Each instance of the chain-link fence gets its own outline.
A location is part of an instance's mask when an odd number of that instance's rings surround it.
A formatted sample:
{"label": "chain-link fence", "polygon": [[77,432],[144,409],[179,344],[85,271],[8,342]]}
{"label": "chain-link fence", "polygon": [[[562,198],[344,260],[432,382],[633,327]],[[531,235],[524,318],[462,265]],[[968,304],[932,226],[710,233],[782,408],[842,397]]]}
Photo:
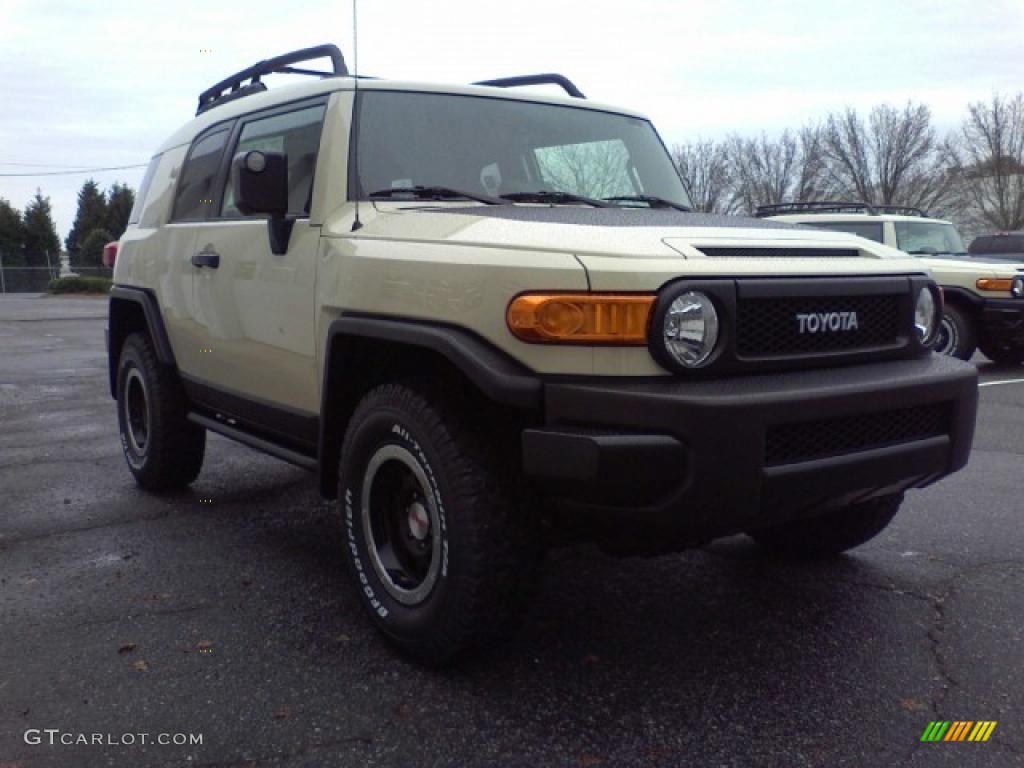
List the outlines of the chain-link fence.
{"label": "chain-link fence", "polygon": [[111,278],[113,270],[106,267],[80,267],[69,269],[65,258],[49,257],[33,260],[37,262],[45,260],[49,266],[15,266],[15,260],[0,252],[0,294],[9,293],[39,293],[47,291],[50,281],[59,277],[74,274],[85,276],[95,276]]}

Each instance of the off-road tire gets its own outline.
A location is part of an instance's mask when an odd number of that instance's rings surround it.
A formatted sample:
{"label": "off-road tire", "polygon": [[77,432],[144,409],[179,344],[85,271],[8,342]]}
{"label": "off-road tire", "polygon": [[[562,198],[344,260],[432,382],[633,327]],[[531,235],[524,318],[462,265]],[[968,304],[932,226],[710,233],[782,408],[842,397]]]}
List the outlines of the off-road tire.
{"label": "off-road tire", "polygon": [[[205,452],[206,430],[187,420],[186,398],[179,379],[172,369],[160,363],[148,335],[133,333],[126,338],[120,355],[117,376],[117,405],[121,443],[127,463],[138,484],[147,491],[162,492],[181,490],[197,478],[202,466]],[[139,394],[143,398],[140,416]],[[145,419],[144,429],[140,417]]]}
{"label": "off-road tire", "polygon": [[827,513],[817,517],[799,520],[748,533],[760,544],[775,554],[792,559],[822,559],[832,557],[862,544],[878,535],[889,523],[898,511],[904,496],[899,494],[874,499]]}
{"label": "off-road tire", "polygon": [[[542,554],[539,531],[529,505],[517,499],[517,473],[512,462],[497,450],[495,435],[485,427],[470,399],[424,382],[388,383],[372,390],[361,400],[347,426],[339,468],[339,495],[346,555],[361,601],[380,630],[398,649],[421,663],[436,666],[448,664],[461,655],[509,637],[518,626],[537,588]],[[402,527],[402,514],[416,505],[433,522],[419,533],[439,542],[440,559],[433,583],[429,581],[432,564],[412,577],[393,558],[391,570],[371,557],[375,529],[382,540],[389,535],[400,546],[420,546],[412,539],[413,513],[409,513],[408,527]],[[409,486],[420,501],[399,500],[398,485]],[[423,595],[394,594],[401,587],[427,591]],[[409,456],[420,466],[425,485],[418,480]],[[378,484],[377,477],[387,465],[393,474]],[[385,533],[381,519],[398,520]]]}
{"label": "off-road tire", "polygon": [[993,362],[999,365],[1017,365],[1024,362],[1024,345],[1004,345],[998,344],[988,341],[982,341],[979,345],[980,351]]}
{"label": "off-road tire", "polygon": [[970,360],[977,348],[977,333],[974,320],[965,312],[957,306],[951,305],[945,305],[940,321],[941,325],[939,337],[936,347],[937,352],[963,360]]}

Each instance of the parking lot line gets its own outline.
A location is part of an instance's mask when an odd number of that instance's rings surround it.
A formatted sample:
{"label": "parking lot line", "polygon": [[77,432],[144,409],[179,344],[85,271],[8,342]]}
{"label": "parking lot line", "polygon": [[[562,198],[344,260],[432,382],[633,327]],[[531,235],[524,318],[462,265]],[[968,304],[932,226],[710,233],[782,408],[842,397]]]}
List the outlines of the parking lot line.
{"label": "parking lot line", "polygon": [[979,387],[993,386],[1005,384],[1024,383],[1024,378],[1019,378],[1017,379],[1002,380],[983,382],[979,383]]}

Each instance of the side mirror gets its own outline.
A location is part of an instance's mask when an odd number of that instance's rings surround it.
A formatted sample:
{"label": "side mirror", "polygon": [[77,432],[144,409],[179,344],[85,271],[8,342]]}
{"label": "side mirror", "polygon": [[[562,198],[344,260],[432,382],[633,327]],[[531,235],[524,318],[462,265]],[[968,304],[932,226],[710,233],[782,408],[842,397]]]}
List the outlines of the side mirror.
{"label": "side mirror", "polygon": [[268,233],[272,252],[278,255],[286,253],[294,220],[288,218],[288,162],[286,153],[254,151],[237,153],[232,162],[233,192],[236,206],[243,215],[269,214]]}

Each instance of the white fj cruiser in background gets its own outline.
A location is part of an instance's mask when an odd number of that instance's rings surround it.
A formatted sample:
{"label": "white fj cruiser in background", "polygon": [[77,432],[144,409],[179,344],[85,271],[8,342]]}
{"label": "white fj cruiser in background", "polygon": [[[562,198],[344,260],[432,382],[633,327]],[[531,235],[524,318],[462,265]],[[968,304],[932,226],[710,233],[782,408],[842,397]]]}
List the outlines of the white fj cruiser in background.
{"label": "white fj cruiser in background", "polygon": [[977,349],[994,362],[1004,364],[1024,363],[1024,264],[986,263],[982,260],[969,258],[959,233],[951,222],[927,217],[920,209],[898,206],[879,206],[862,203],[819,201],[760,206],[757,215],[775,220],[855,234],[920,257],[944,292],[944,311],[935,347],[938,352],[968,361]]}
{"label": "white fj cruiser in background", "polygon": [[[321,46],[261,62],[202,93],[197,116],[167,140],[149,166],[116,260],[108,329],[110,377],[126,460],[139,485],[157,491],[183,488],[201,472],[207,431],[214,431],[318,473],[321,492],[340,503],[347,561],[370,617],[394,644],[421,660],[439,664],[509,633],[529,603],[545,545],[588,537],[620,553],[664,553],[742,531],[783,554],[821,556],[852,548],[880,532],[898,510],[904,491],[926,485],[964,466],[970,451],[977,397],[975,368],[932,354],[942,296],[919,262],[867,241],[780,223],[691,213],[678,174],[651,123],[639,114],[586,101],[571,82],[553,74],[459,86],[351,78],[336,47]],[[260,78],[322,56],[332,67],[310,82],[268,91]],[[540,82],[560,84],[570,96],[528,94],[509,87]]]}

